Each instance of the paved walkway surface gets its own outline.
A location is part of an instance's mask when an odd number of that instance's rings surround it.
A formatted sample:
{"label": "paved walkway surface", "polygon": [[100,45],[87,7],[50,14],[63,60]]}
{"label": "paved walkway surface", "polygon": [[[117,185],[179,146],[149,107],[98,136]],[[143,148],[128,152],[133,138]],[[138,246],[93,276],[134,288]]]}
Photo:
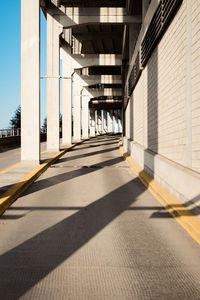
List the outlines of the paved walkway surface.
{"label": "paved walkway surface", "polygon": [[86,142],[67,153],[41,176],[7,211],[0,219],[0,299],[73,299],[95,300],[102,299],[139,299],[200,299],[200,247],[157,202],[132,173],[120,155],[117,137],[110,137],[104,136]]}
{"label": "paved walkway surface", "polygon": [[[20,162],[21,157],[21,148],[19,147],[17,147],[15,148],[2,151],[0,151],[0,174],[1,176],[1,172],[19,162]],[[41,145],[41,150],[44,155],[46,148],[46,142],[42,142]]]}

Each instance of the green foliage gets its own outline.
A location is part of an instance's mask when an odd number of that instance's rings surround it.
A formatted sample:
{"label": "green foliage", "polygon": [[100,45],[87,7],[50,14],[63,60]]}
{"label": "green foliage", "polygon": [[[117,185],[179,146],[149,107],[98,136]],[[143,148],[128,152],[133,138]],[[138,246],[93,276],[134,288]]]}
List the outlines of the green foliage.
{"label": "green foliage", "polygon": [[20,129],[21,127],[21,106],[18,106],[18,107],[14,113],[14,115],[11,119],[9,123],[11,128],[14,129]]}
{"label": "green foliage", "polygon": [[[45,117],[43,123],[42,127],[43,129],[47,129],[47,117]],[[62,114],[60,114],[59,125],[61,129],[62,126]]]}

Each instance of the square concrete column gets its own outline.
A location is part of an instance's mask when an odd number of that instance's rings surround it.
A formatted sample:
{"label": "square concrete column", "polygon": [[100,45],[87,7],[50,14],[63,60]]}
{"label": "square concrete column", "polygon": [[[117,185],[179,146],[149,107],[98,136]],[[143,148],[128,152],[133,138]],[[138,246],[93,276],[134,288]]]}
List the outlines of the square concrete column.
{"label": "square concrete column", "polygon": [[95,132],[95,109],[94,108],[90,108],[90,136],[95,136],[96,135]]}
{"label": "square concrete column", "polygon": [[108,114],[108,132],[111,133],[113,132],[113,110],[110,110]]}
{"label": "square concrete column", "polygon": [[82,106],[82,138],[86,139],[87,137],[88,139],[89,133],[89,102],[89,95],[83,91],[82,96],[81,102]]}
{"label": "square concrete column", "polygon": [[81,139],[81,117],[82,119],[81,112],[81,88],[82,90],[81,83],[81,79],[78,75],[77,73],[74,74],[73,83],[73,121],[74,119],[73,126],[73,140],[76,141],[80,141]]}
{"label": "square concrete column", "polygon": [[103,133],[106,133],[107,131],[107,111],[105,110],[103,110]]}
{"label": "square concrete column", "polygon": [[72,60],[65,48],[62,48],[62,144],[65,145],[70,145],[72,142],[72,71],[73,73],[72,64]]}
{"label": "square concrete column", "polygon": [[59,40],[60,30],[59,25],[55,19],[51,15],[47,13],[47,150],[55,152],[59,151],[60,147],[60,134],[59,129],[60,107],[60,79],[59,81],[60,73],[60,55]]}
{"label": "square concrete column", "polygon": [[22,0],[21,3],[21,160],[28,163],[39,164],[40,158],[40,0]]}
{"label": "square concrete column", "polygon": [[116,110],[114,110],[114,121],[113,119],[114,125],[114,133],[118,133],[118,111]]}
{"label": "square concrete column", "polygon": [[122,133],[122,110],[123,109],[119,110],[119,133]]}
{"label": "square concrete column", "polygon": [[126,136],[129,140],[130,138],[130,99],[126,107],[125,114],[125,120],[126,122],[125,121],[126,131]]}
{"label": "square concrete column", "polygon": [[97,133],[100,134],[102,133],[102,119],[101,110],[97,110]]}

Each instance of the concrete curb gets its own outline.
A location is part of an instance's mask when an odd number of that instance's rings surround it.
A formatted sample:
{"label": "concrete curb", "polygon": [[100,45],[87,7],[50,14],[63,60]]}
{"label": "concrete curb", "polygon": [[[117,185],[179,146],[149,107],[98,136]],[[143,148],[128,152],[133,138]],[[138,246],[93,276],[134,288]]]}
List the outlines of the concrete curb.
{"label": "concrete curb", "polygon": [[72,149],[76,146],[83,143],[84,142],[89,140],[90,138],[81,141],[73,144],[67,147],[63,150],[59,152],[45,162],[40,165],[14,185],[8,190],[0,196],[0,216],[4,213],[7,208],[19,197],[21,193],[25,191],[39,176],[48,169],[48,167],[67,152]]}
{"label": "concrete curb", "polygon": [[123,147],[121,141],[119,144],[119,148],[122,155],[128,165],[133,172],[141,181],[145,186],[160,203],[175,219],[189,234],[199,245],[200,243],[200,220],[189,210],[180,202],[174,197],[170,194],[162,187],[150,176],[136,164],[132,157],[127,153]]}

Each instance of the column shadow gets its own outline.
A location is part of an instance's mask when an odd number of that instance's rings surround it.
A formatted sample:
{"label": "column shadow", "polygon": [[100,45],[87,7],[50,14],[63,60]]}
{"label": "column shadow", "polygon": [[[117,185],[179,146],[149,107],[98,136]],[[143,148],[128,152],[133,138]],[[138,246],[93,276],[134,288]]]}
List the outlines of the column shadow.
{"label": "column shadow", "polygon": [[[127,183],[98,200],[80,210],[71,216],[45,230],[5,253],[0,258],[0,283],[1,287],[0,292],[0,298],[5,300],[8,299],[18,299],[21,297],[61,264],[69,258],[73,254],[87,243],[99,232],[128,208],[131,204],[135,202],[140,194],[144,192],[145,188],[137,178]],[[135,192],[130,192],[130,190]]]}

